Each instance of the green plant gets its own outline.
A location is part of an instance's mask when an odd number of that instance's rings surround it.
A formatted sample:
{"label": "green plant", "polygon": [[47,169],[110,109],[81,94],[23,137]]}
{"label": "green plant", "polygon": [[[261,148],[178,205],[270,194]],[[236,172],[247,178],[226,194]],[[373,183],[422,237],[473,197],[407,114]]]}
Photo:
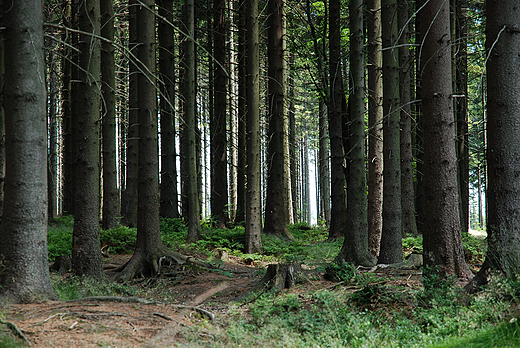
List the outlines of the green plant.
{"label": "green plant", "polygon": [[131,253],[135,248],[136,238],[137,232],[136,228],[131,228],[124,226],[119,226],[117,227],[101,231],[100,235],[100,239],[102,247],[107,248],[108,253],[113,254],[120,254]]}
{"label": "green plant", "polygon": [[135,290],[127,284],[121,284],[106,280],[96,280],[91,278],[85,277],[69,276],[71,277],[54,279],[53,286],[61,301],[66,301],[91,296],[125,295],[135,295]]}
{"label": "green plant", "polygon": [[335,261],[329,264],[326,268],[326,275],[325,273],[326,278],[332,281],[341,282],[347,282],[353,278],[356,273],[355,266],[351,263],[339,263]]}

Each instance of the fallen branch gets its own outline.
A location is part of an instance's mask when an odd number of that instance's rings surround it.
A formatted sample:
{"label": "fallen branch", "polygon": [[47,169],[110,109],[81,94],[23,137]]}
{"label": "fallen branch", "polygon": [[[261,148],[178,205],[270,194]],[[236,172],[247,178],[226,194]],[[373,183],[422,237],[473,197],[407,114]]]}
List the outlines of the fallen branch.
{"label": "fallen branch", "polygon": [[216,316],[215,314],[199,307],[194,306],[180,305],[170,305],[175,308],[192,310],[196,311],[205,316],[210,320],[212,321],[215,320]]}
{"label": "fallen branch", "polygon": [[22,332],[17,326],[15,323],[9,321],[5,321],[1,319],[0,318],[0,323],[6,325],[14,334],[22,339],[30,346],[32,346],[32,345],[25,335]]}
{"label": "fallen branch", "polygon": [[131,296],[133,297],[111,296],[90,296],[86,297],[67,301],[65,302],[90,302],[94,301],[107,302],[113,302],[132,303],[136,303],[150,305],[154,305],[159,303],[155,301],[150,301],[142,298]]}

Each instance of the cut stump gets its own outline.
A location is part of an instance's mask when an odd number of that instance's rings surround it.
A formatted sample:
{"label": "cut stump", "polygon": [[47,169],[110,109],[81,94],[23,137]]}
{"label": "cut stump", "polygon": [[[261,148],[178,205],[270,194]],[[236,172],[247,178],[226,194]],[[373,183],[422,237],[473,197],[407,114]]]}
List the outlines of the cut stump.
{"label": "cut stump", "polygon": [[268,265],[267,271],[262,281],[268,289],[274,288],[278,290],[288,289],[292,287],[296,284],[305,282],[307,279],[305,272],[302,268],[301,264],[295,263],[285,263],[281,264],[272,264]]}

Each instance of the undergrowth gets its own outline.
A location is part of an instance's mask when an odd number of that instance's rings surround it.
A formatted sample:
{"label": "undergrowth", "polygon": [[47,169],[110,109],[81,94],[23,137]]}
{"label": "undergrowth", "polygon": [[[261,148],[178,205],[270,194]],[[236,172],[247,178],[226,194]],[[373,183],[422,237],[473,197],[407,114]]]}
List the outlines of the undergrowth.
{"label": "undergrowth", "polygon": [[[208,224],[202,225],[202,238],[194,244],[186,244],[187,226],[181,219],[163,219],[160,226],[163,243],[169,248],[215,262],[216,249],[224,249],[231,255],[254,261],[300,262],[314,267],[315,271],[324,271],[326,267],[333,267],[341,282],[324,290],[313,289],[309,284],[300,285],[295,291],[255,293],[242,302],[232,303],[227,306],[227,314],[221,315],[217,323],[201,322],[181,334],[187,341],[186,346],[237,347],[264,346],[269,347],[520,347],[520,332],[515,313],[520,303],[520,278],[505,279],[497,277],[479,294],[470,296],[457,287],[455,279],[442,274],[435,268],[425,269],[420,288],[394,284],[388,276],[383,277],[378,273],[360,273],[350,264],[337,264],[333,262],[343,244],[342,240],[327,242],[327,230],[302,223],[288,226],[295,240],[284,240],[262,235],[264,252],[260,254],[244,254],[244,228],[240,226],[226,229],[217,229]],[[139,291],[127,284],[123,285],[72,277],[63,279],[53,274],[53,282],[60,299],[66,300],[95,295],[136,295]],[[72,217],[62,217],[49,227],[49,257],[52,261],[58,255],[70,255],[73,221]],[[135,247],[136,229],[118,227],[107,231],[101,231],[101,243],[108,253],[131,253]],[[465,254],[468,263],[480,264],[485,254],[485,242],[464,233],[463,238]],[[403,239],[403,252],[405,256],[422,252],[422,238],[409,236]]]}

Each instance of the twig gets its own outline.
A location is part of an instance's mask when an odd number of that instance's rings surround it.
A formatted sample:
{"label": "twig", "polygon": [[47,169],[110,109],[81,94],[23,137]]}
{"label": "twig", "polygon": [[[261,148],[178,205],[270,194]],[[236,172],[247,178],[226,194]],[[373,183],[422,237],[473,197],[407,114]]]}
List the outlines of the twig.
{"label": "twig", "polygon": [[133,297],[111,296],[90,296],[88,297],[66,301],[69,302],[87,302],[91,301],[112,302],[135,303],[145,304],[150,305],[154,305],[159,303],[155,301],[150,301],[142,298],[131,296]]}
{"label": "twig", "polygon": [[212,321],[215,320],[216,316],[216,315],[202,308],[194,306],[180,305],[171,305],[172,307],[182,309],[187,309],[196,311],[205,316]]}
{"label": "twig", "polygon": [[78,321],[75,321],[69,328],[69,330],[72,330],[78,323]]}
{"label": "twig", "polygon": [[0,323],[5,325],[9,327],[10,330],[16,335],[21,338],[30,346],[32,345],[25,335],[22,332],[17,326],[15,323],[9,321],[5,321],[1,319],[0,318]]}
{"label": "twig", "polygon": [[133,328],[133,332],[137,332],[138,330],[138,328],[133,325],[130,321],[126,322]]}

